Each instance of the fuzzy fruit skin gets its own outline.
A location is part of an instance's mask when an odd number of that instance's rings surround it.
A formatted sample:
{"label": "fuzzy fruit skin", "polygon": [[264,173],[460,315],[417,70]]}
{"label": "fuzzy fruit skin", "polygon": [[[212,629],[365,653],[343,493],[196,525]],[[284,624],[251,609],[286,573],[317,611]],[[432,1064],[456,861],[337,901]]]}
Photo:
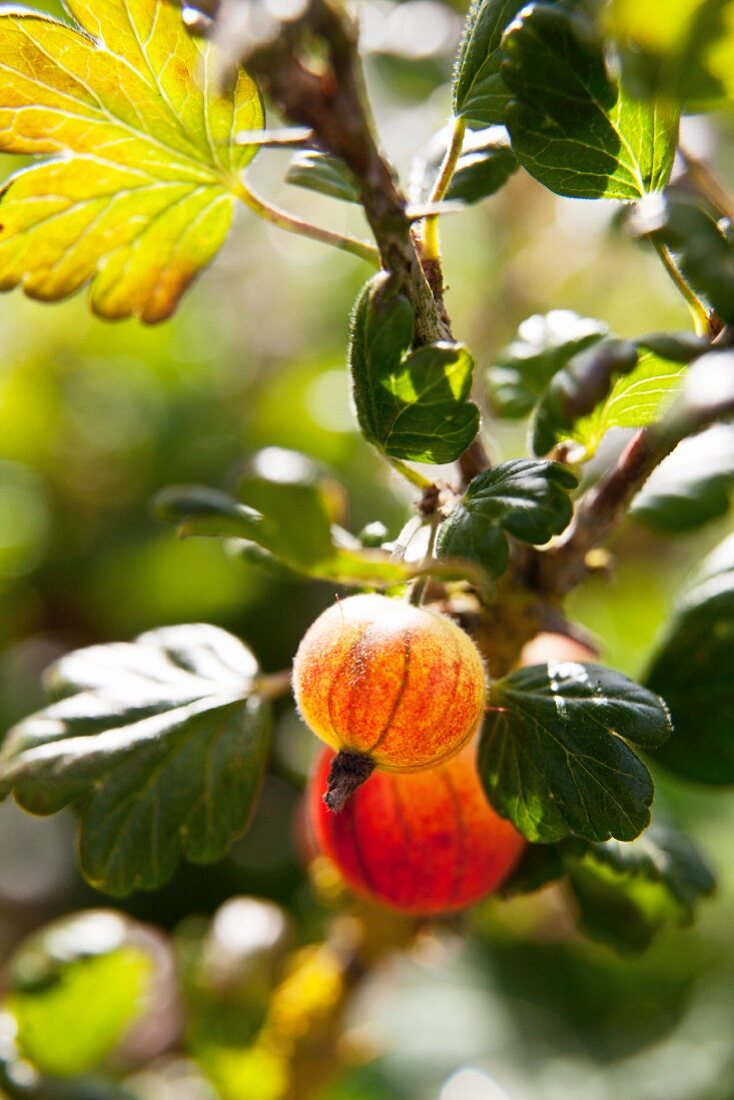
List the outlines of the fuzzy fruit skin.
{"label": "fuzzy fruit skin", "polygon": [[320,755],[307,792],[309,819],[318,845],[335,863],[346,881],[356,892],[404,913],[427,916],[452,912],[468,907],[498,887],[513,869],[525,846],[525,840],[510,822],[499,817],[487,801],[476,770],[476,746],[472,744],[438,768],[405,774],[375,772],[355,793],[340,814],[329,812],[322,799],[333,754],[328,748]]}
{"label": "fuzzy fruit skin", "polygon": [[485,710],[487,686],[485,669],[478,650],[467,634],[446,616],[379,595],[356,595],[335,603],[314,622],[301,641],[293,666],[294,693],[302,717],[311,730],[332,748],[367,755],[377,767],[397,771],[410,771],[435,766],[458,752],[477,729]]}

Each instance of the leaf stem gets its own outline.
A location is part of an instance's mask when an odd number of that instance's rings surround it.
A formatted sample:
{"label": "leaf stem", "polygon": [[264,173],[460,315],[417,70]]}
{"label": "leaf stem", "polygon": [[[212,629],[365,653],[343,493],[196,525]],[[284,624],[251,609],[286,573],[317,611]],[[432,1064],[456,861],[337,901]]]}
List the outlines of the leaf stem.
{"label": "leaf stem", "polygon": [[429,478],[412,468],[402,461],[388,456],[385,456],[390,465],[407,480],[414,486],[424,491],[433,486],[433,481]]}
{"label": "leaf stem", "polygon": [[653,239],[652,243],[668,275],[688,305],[691,313],[695,332],[700,336],[707,337],[712,333],[707,309],[683,277],[679,269],[675,263],[667,246]]}
{"label": "leaf stem", "polygon": [[264,699],[271,700],[278,698],[289,693],[291,689],[292,674],[292,670],[289,668],[270,674],[263,673],[258,678],[255,684],[255,692]]}
{"label": "leaf stem", "polygon": [[[441,202],[447,193],[463,147],[466,128],[465,118],[454,118],[449,143],[437,178],[428,200],[430,204]],[[438,261],[440,257],[439,217],[435,214],[425,218],[422,234],[422,256],[424,261]]]}
{"label": "leaf stem", "polygon": [[351,253],[375,267],[379,267],[379,254],[377,249],[367,242],[315,225],[272,204],[261,196],[255,193],[244,180],[240,180],[236,195],[247,207],[264,220],[279,228],[339,249]]}

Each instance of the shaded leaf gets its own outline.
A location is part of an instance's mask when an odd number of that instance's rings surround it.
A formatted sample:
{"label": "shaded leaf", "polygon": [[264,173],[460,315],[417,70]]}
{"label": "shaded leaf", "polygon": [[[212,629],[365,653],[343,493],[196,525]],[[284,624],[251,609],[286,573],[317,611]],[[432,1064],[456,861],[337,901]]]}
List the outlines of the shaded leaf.
{"label": "shaded leaf", "polygon": [[524,0],[474,0],[467,18],[454,76],[453,97],[455,115],[466,119],[469,125],[480,127],[503,122],[509,94],[500,74],[500,64],[504,56],[501,46],[502,35],[524,4]]}
{"label": "shaded leaf", "polygon": [[355,204],[360,201],[358,183],[355,176],[345,164],[338,158],[319,150],[309,149],[295,153],[286,172],[286,182]]}
{"label": "shaded leaf", "polygon": [[546,314],[535,314],[520,324],[516,338],[498,353],[495,365],[488,370],[489,397],[495,414],[508,418],[525,417],[532,409],[552,378],[570,359],[608,334],[608,326],[599,320],[582,317],[570,310],[553,310]]}
{"label": "shaded leaf", "polygon": [[158,887],[171,877],[180,854],[197,863],[219,860],[249,820],[260,785],[270,735],[270,708],[257,694],[258,666],[252,654],[237,638],[215,627],[200,624],[161,628],[142,635],[133,642],[94,646],[69,654],[52,667],[48,675],[52,704],[11,729],[0,752],[0,796],[14,792],[17,803],[34,814],[50,814],[76,802],[81,814],[80,857],[82,869],[91,884],[114,895]]}
{"label": "shaded leaf", "polygon": [[229,95],[218,94],[212,46],[186,33],[179,6],[169,0],[69,0],[68,7],[80,29],[20,8],[0,12],[0,151],[48,155],[51,159],[17,173],[7,182],[0,205],[0,288],[8,290],[20,284],[29,296],[45,300],[63,299],[89,282],[91,308],[106,319],[136,315],[149,323],[167,318],[198,271],[213,258],[226,237],[241,188],[239,177],[256,148],[232,143],[235,132],[260,128],[264,117],[256,86],[241,69]]}
{"label": "shaded leaf", "polygon": [[151,955],[127,933],[131,923],[114,912],[89,910],[55,922],[27,940],[13,956],[9,995],[3,1007],[15,1020],[18,1051],[42,1073],[63,1077],[76,1077],[95,1068],[112,1053],[144,1007],[144,998],[150,991],[153,963]]}
{"label": "shaded leaf", "polygon": [[715,890],[715,880],[701,853],[689,838],[670,827],[653,824],[644,834],[630,843],[615,840],[587,845],[575,840],[562,845],[563,860],[569,875],[569,881],[580,907],[581,929],[588,937],[607,943],[620,950],[636,952],[647,948],[658,931],[668,923],[684,927],[693,921],[697,903]]}
{"label": "shaded leaf", "polygon": [[657,696],[618,673],[598,665],[562,662],[519,669],[492,686],[492,706],[486,718],[479,751],[479,772],[492,805],[531,841],[552,842],[574,833],[589,840],[634,839],[649,822],[653,788],[649,772],[627,743],[650,749],[665,743],[672,729],[665,706]]}
{"label": "shaded leaf", "polygon": [[[500,190],[519,166],[511,147],[506,129],[502,126],[493,126],[479,131],[467,131],[464,138],[463,147],[445,197],[446,201],[460,201],[470,205],[494,194]],[[411,198],[416,203],[428,200],[446,152],[449,131],[447,127],[439,133],[430,144],[425,155],[416,159],[411,175]]]}
{"label": "shaded leaf", "polygon": [[531,844],[527,845],[519,862],[509,877],[502,885],[502,894],[511,897],[534,892],[565,875],[566,871],[559,844]]}
{"label": "shaded leaf", "polygon": [[469,132],[446,194],[446,199],[472,204],[490,196],[500,190],[519,166],[511,147],[505,127],[493,127],[477,133]]}
{"label": "shaded leaf", "polygon": [[444,342],[422,346],[413,352],[414,318],[412,306],[403,295],[394,292],[389,275],[381,274],[366,284],[357,301],[353,315],[349,357],[355,406],[360,427],[365,438],[388,456],[400,459],[440,464],[456,460],[477,434],[480,411],[467,399],[470,392],[473,362],[464,345]]}
{"label": "shaded leaf", "polygon": [[718,424],[696,436],[683,440],[673,452],[657,467],[633,501],[630,511],[632,516],[661,531],[671,533],[691,530],[726,514],[734,488],[734,424]]}
{"label": "shaded leaf", "polygon": [[515,154],[522,165],[551,191],[570,197],[634,200],[664,187],[670,175],[677,141],[678,111],[674,106],[635,100],[606,71],[602,44],[582,41],[575,31],[573,14],[559,5],[535,4],[526,6],[507,31],[501,43],[508,57],[502,64],[502,78],[513,95],[504,115]]}
{"label": "shaded leaf", "polygon": [[541,545],[562,532],[570,521],[574,507],[568,493],[579,485],[576,476],[564,466],[553,462],[526,460],[514,460],[497,465],[475,477],[451,514],[438,530],[437,554],[475,560],[494,576],[498,576],[506,569],[509,555],[506,533],[530,544]]}
{"label": "shaded leaf", "polygon": [[670,708],[675,728],[675,738],[656,755],[661,763],[683,777],[712,785],[734,783],[734,588],[734,537],[728,537],[705,562],[697,580],[683,596],[652,661],[645,681],[651,689],[663,693]]}

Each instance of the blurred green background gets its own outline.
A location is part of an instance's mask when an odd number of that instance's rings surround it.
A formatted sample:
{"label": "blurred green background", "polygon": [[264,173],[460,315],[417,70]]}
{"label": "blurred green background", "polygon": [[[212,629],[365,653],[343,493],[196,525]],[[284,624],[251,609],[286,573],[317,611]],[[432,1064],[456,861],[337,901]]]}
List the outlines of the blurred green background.
{"label": "blurred green background", "polygon": [[[328,465],[347,489],[349,529],[380,519],[394,538],[410,512],[410,498],[354,432],[344,362],[349,310],[366,273],[359,260],[280,233],[242,215],[222,255],[188,295],[175,319],[152,330],[131,322],[106,325],[90,316],[82,296],[57,306],[34,305],[17,293],[0,299],[0,713],[3,729],[41,704],[40,673],[61,652],[93,642],[124,639],[162,623],[212,621],[247,639],[269,671],[287,667],[305,626],[334,597],[331,589],[274,575],[225,553],[217,541],[180,542],[150,516],[150,498],[164,485],[192,482],[227,488],[248,455],[267,444],[297,449]],[[657,800],[704,846],[720,876],[720,889],[693,930],[664,932],[645,956],[627,959],[578,938],[556,890],[510,903],[489,902],[378,969],[352,1007],[349,1022],[378,1055],[369,1066],[343,1074],[327,1100],[554,1100],[570,1096],[593,1100],[730,1100],[734,1093],[734,876],[730,858],[734,803],[727,791],[696,789],[660,774]],[[497,198],[445,221],[443,231],[450,312],[477,361],[477,398],[482,401],[482,370],[528,314],[560,307],[603,318],[619,336],[689,325],[688,316],[653,255],[626,239],[615,221],[615,205],[558,199],[520,172]],[[118,908],[170,930],[195,914],[210,914],[235,893],[273,899],[292,913],[295,943],[316,939],[326,919],[305,877],[294,818],[313,743],[288,705],[281,704],[272,766],[253,827],[222,864],[209,868],[182,866],[170,886],[152,895],[136,895]],[[411,156],[444,123],[449,111],[448,72],[460,21],[447,7],[418,2],[368,5],[369,78],[386,147],[406,174]],[[590,582],[572,597],[572,615],[600,637],[605,661],[633,676],[641,672],[684,575],[731,527],[722,521],[693,536],[661,538],[630,522],[615,541],[618,565],[611,580]],[[73,821],[65,817],[34,820],[7,803],[0,807],[0,944],[6,957],[22,936],[62,913],[110,902],[83,883],[75,868]],[[336,228],[364,233],[356,210],[282,184],[287,153],[263,153],[252,171],[260,189],[291,209]],[[730,118],[687,119],[686,142],[734,180],[734,129]],[[523,453],[523,432],[489,425],[491,450],[500,459]],[[210,1095],[180,1082],[171,1094],[182,1100]],[[395,43],[409,41],[413,56],[396,57]],[[4,176],[18,166],[4,157]]]}

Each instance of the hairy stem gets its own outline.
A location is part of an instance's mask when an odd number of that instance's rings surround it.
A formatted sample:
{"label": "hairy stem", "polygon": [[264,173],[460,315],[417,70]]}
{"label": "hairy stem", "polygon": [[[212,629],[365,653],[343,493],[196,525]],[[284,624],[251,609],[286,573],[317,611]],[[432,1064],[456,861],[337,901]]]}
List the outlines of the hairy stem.
{"label": "hairy stem", "polygon": [[[448,147],[437,178],[429,198],[429,203],[437,203],[443,200],[447,192],[463,147],[466,128],[465,118],[454,118]],[[431,215],[425,219],[422,234],[422,253],[424,261],[440,261],[439,215]]]}

